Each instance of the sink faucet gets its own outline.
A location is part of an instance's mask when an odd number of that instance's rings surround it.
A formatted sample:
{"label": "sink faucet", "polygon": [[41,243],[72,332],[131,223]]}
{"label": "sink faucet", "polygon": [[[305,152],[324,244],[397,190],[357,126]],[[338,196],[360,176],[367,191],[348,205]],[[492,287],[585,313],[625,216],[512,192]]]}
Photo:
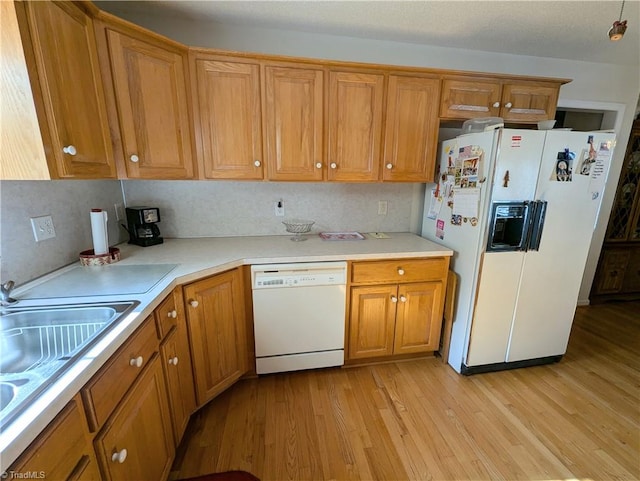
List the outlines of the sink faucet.
{"label": "sink faucet", "polygon": [[13,289],[15,284],[13,280],[9,280],[0,286],[0,305],[7,306],[19,301],[10,297],[10,293]]}

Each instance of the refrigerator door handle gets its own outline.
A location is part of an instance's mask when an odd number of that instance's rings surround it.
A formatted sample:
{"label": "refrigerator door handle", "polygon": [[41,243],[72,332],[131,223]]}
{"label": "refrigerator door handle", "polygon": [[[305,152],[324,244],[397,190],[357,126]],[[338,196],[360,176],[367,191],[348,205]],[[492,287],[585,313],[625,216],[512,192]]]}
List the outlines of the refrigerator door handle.
{"label": "refrigerator door handle", "polygon": [[531,232],[528,245],[528,250],[533,250],[538,251],[540,246],[543,230],[546,215],[547,205],[547,201],[536,201],[534,210],[532,226],[531,227]]}

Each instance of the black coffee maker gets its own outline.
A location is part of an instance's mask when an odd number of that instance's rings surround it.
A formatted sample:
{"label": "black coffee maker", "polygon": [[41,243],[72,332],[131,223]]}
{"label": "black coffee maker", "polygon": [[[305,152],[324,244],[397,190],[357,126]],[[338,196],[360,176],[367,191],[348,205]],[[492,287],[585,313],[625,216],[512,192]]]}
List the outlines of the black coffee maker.
{"label": "black coffee maker", "polygon": [[141,207],[127,207],[126,212],[128,227],[128,232],[130,236],[129,244],[134,244],[142,246],[149,246],[163,243],[163,239],[160,235],[159,227],[156,225],[160,220],[159,208],[139,206]]}

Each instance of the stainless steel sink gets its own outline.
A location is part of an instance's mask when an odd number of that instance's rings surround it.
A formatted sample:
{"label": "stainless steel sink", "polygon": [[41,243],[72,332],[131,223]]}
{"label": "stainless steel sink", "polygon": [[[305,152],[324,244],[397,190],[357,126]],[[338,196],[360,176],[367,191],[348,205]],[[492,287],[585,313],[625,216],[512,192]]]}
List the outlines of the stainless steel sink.
{"label": "stainless steel sink", "polygon": [[0,373],[15,373],[29,371],[49,362],[71,356],[80,349],[118,315],[118,311],[112,307],[85,307],[20,311],[7,314],[0,317],[0,348],[3,354],[0,360]]}
{"label": "stainless steel sink", "polygon": [[136,300],[116,303],[102,304],[83,304],[36,308],[25,308],[15,307],[0,313],[0,427],[9,421],[9,416],[18,414],[26,404],[41,392],[63,373],[114,325],[139,304]]}
{"label": "stainless steel sink", "polygon": [[16,387],[14,384],[7,382],[0,382],[0,411],[4,409],[15,397],[16,393]]}

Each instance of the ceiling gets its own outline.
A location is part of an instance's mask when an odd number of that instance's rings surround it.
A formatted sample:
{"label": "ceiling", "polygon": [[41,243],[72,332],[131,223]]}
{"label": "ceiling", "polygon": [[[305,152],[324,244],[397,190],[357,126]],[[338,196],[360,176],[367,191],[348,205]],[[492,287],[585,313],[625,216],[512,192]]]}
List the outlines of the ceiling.
{"label": "ceiling", "polygon": [[179,17],[183,19],[347,36],[494,52],[628,65],[640,65],[640,0],[626,0],[622,18],[628,20],[628,29],[623,39],[618,42],[610,42],[607,33],[613,22],[619,19],[622,1],[612,0],[591,1],[581,0],[532,1],[454,0],[394,1],[377,0],[245,1],[189,1],[149,0],[148,1],[96,2],[103,9],[125,17],[127,13]]}

